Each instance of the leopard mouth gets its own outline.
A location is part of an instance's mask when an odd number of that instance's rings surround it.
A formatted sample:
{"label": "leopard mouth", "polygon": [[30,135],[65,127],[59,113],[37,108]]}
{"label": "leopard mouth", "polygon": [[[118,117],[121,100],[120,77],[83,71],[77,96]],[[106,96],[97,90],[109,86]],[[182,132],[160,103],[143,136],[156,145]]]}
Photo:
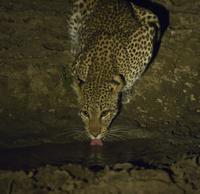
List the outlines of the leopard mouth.
{"label": "leopard mouth", "polygon": [[103,134],[101,133],[99,133],[96,137],[93,135],[87,130],[89,136],[91,140],[90,143],[91,146],[103,146],[103,141],[102,140],[104,132]]}
{"label": "leopard mouth", "polygon": [[100,139],[92,139],[90,143],[91,146],[103,146],[103,141]]}

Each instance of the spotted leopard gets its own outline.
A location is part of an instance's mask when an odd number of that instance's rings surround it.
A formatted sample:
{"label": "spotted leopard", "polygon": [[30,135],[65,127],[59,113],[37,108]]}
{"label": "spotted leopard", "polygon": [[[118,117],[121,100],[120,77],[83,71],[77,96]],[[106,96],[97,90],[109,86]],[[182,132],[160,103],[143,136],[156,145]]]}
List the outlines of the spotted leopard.
{"label": "spotted leopard", "polygon": [[160,25],[157,16],[149,10],[140,7],[126,0],[75,0],[72,12],[69,22],[69,32],[71,39],[71,51],[75,59],[73,65],[72,72],[74,81],[73,87],[77,95],[80,106],[80,115],[84,123],[86,132],[91,139],[103,139],[106,135],[113,119],[115,118],[119,111],[119,106],[122,102],[123,97],[128,94],[128,92],[132,87],[137,79],[140,78],[151,59],[155,43],[159,39]]}

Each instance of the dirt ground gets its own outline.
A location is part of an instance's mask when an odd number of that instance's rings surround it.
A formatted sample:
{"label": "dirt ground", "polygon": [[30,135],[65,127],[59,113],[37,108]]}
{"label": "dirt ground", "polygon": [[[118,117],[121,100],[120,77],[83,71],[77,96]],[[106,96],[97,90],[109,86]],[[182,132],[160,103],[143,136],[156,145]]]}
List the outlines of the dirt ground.
{"label": "dirt ground", "polygon": [[94,150],[89,147],[87,141],[83,140],[80,131],[82,124],[77,113],[78,109],[76,97],[71,88],[70,65],[72,59],[69,53],[69,41],[66,22],[71,11],[72,0],[37,0],[33,1],[21,0],[0,0],[0,170],[0,193],[17,194],[29,193],[40,194],[85,193],[136,193],[140,194],[147,193],[182,193],[195,194],[200,193],[200,164],[199,160],[200,150],[200,83],[199,75],[200,71],[200,0],[155,0],[151,2],[147,0],[135,1],[143,4],[159,15],[164,33],[157,54],[142,78],[135,84],[131,103],[122,107],[121,113],[112,125],[126,130],[122,131],[120,139],[109,141],[99,150]]}
{"label": "dirt ground", "polygon": [[68,193],[79,194],[117,194],[115,193],[124,194],[131,194],[135,193],[140,194],[167,194],[171,193],[178,194],[200,194],[200,161],[198,157],[194,157],[192,158],[185,158],[172,165],[167,169],[148,169],[140,168],[129,163],[117,164],[113,166],[107,166],[103,169],[94,172],[94,169],[83,168],[82,166],[70,164],[58,167],[49,165],[29,171],[17,171],[13,172],[7,171],[0,171],[0,193],[11,194],[11,193],[18,194],[28,193],[31,194],[64,194]]}

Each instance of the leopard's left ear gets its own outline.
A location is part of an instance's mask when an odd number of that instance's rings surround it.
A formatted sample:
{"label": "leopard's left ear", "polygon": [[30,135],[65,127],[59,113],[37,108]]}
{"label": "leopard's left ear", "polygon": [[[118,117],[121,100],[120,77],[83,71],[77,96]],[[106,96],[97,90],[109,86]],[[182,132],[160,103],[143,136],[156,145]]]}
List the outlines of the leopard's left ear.
{"label": "leopard's left ear", "polygon": [[125,84],[125,80],[123,76],[124,75],[118,74],[120,75],[116,75],[114,76],[112,81],[111,82],[111,89],[113,94],[116,94],[122,91],[126,83]]}

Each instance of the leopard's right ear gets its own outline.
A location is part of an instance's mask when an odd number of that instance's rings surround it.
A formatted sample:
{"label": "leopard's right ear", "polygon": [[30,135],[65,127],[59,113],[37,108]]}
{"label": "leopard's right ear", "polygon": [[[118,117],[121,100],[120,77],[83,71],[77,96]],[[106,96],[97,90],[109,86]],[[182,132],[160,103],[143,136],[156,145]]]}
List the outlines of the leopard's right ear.
{"label": "leopard's right ear", "polygon": [[83,95],[82,89],[83,91],[83,86],[85,82],[82,80],[78,78],[77,78],[75,79],[74,80],[72,86],[72,87],[74,90],[78,98],[79,103],[81,99]]}

